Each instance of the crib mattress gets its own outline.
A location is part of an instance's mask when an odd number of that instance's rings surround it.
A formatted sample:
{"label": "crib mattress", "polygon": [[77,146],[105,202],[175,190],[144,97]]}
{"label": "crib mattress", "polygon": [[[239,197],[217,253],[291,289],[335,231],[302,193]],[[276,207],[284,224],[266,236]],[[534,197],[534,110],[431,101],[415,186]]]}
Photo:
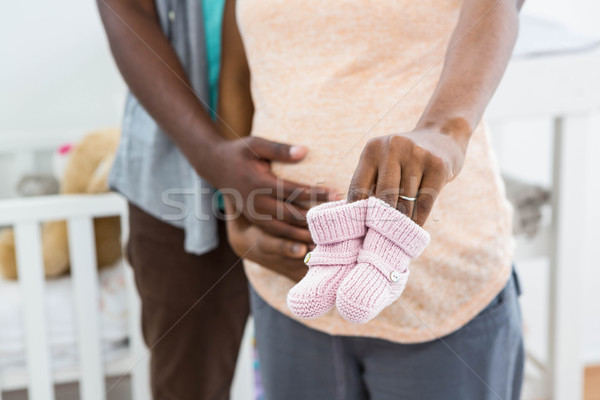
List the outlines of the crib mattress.
{"label": "crib mattress", "polygon": [[[47,281],[45,287],[45,294],[47,339],[50,347],[51,363],[54,369],[70,367],[78,364],[77,333],[71,276],[66,276]],[[113,266],[101,270],[99,274],[100,327],[103,353],[106,361],[111,361],[119,357],[127,346],[128,330],[128,301],[123,262],[119,262]],[[25,365],[25,329],[23,319],[23,305],[27,297],[21,290],[19,283],[15,281],[7,281],[0,278],[0,370],[22,369]]]}

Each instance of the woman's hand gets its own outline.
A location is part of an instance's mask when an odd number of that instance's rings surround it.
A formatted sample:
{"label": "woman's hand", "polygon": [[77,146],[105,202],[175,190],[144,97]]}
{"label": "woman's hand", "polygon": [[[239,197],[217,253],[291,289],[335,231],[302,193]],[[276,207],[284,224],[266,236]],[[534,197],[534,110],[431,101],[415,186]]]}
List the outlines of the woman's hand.
{"label": "woman's hand", "polygon": [[[249,222],[244,215],[240,215],[236,218],[227,218],[227,231],[229,243],[236,254],[259,264],[287,277],[295,282],[299,281],[307,271],[307,267],[302,261],[311,246],[305,243],[277,237],[264,232],[261,228]],[[225,196],[226,215],[231,216],[235,214],[235,208],[230,199]],[[308,231],[305,227],[306,233],[310,238]]]}
{"label": "woman's hand", "polygon": [[[455,29],[449,42],[440,79],[415,129],[409,133],[386,136],[370,140],[364,150],[352,180],[348,197],[350,201],[368,197],[374,188],[375,195],[402,211],[420,225],[424,224],[438,195],[446,183],[454,179],[462,167],[470,137],[481,119],[487,105],[500,81],[511,55],[518,33],[518,12],[524,0],[465,0]],[[399,195],[417,197],[415,202],[398,198]]]}
{"label": "woman's hand", "polygon": [[[443,187],[457,175],[462,167],[466,153],[467,141],[437,130],[429,129],[418,129],[411,132],[379,137],[370,140],[364,148],[350,185],[348,196],[349,202],[366,198],[373,194],[410,217],[418,224],[422,226],[429,215],[436,199]],[[417,197],[416,201],[405,200],[398,196]]]}

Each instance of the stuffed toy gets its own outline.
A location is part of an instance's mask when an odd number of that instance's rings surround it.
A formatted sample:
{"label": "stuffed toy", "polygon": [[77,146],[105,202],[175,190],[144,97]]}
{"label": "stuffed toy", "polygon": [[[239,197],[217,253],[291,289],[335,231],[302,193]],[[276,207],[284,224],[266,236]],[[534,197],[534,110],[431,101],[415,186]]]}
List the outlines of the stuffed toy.
{"label": "stuffed toy", "polygon": [[[71,147],[64,147],[59,150],[59,157],[65,160],[64,169],[58,178],[60,183],[60,194],[92,194],[108,192],[107,178],[115,156],[120,136],[119,130],[113,129],[107,129],[88,134],[79,142]],[[42,224],[42,246],[44,271],[47,278],[56,277],[69,272],[69,253],[68,234],[66,221],[49,221]],[[95,240],[97,261],[98,268],[111,265],[118,261],[122,255],[120,235],[120,217],[104,217],[94,219]],[[17,279],[17,266],[15,252],[15,242],[12,229],[6,229],[0,232],[0,275],[6,279]],[[64,157],[67,152],[69,157]]]}

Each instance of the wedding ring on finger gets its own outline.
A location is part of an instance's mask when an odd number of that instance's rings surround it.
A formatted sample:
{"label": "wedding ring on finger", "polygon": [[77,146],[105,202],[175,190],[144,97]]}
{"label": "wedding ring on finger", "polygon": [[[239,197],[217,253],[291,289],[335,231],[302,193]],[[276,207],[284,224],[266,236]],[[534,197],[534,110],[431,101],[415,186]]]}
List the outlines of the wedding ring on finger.
{"label": "wedding ring on finger", "polygon": [[399,195],[399,198],[404,200],[413,202],[417,200],[417,195],[416,197],[412,197],[401,195]]}

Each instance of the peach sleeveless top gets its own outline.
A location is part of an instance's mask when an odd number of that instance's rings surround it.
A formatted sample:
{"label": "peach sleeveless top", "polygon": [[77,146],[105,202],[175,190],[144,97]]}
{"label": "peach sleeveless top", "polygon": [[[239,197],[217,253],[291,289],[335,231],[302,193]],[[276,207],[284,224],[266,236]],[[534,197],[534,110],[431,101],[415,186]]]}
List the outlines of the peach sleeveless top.
{"label": "peach sleeveless top", "polygon": [[[255,108],[252,135],[283,142],[306,145],[309,149],[308,158],[296,165],[273,164],[273,171],[280,177],[294,181],[333,187],[340,193],[346,192],[363,147],[369,138],[412,129],[423,111],[439,79],[448,42],[458,19],[461,0],[343,0],[332,2],[317,0],[237,0],[237,19],[251,69],[251,87]],[[458,177],[443,189],[424,228],[431,234],[431,243],[421,256],[412,262],[410,278],[403,296],[367,325],[353,325],[343,320],[334,309],[324,316],[313,320],[300,320],[305,325],[330,334],[375,337],[403,343],[423,342],[451,333],[465,324],[483,309],[501,290],[510,276],[513,245],[511,233],[512,209],[506,199],[486,127],[482,123],[472,136],[464,166]],[[286,295],[293,282],[255,263],[245,261],[245,268],[253,288],[273,307],[292,318],[286,304]]]}

